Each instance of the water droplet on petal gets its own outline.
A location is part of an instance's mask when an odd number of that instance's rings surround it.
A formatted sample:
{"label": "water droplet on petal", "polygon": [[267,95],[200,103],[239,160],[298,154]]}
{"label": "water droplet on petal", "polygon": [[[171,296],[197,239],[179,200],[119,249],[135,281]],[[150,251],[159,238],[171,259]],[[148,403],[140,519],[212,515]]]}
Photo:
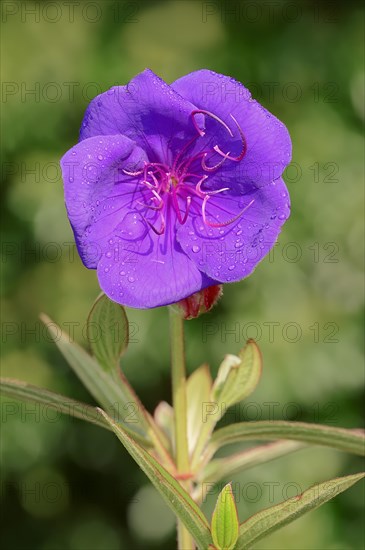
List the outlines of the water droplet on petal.
{"label": "water droplet on petal", "polygon": [[122,221],[116,228],[118,232],[123,239],[138,239],[143,237],[147,230],[147,227],[141,216],[134,212],[128,212],[124,217]]}
{"label": "water droplet on petal", "polygon": [[235,265],[232,265],[228,267],[228,270],[231,271],[235,269]]}
{"label": "water droplet on petal", "polygon": [[131,277],[128,277],[128,281],[131,283],[132,283],[136,280],[135,279],[133,276],[129,276]]}
{"label": "water droplet on petal", "polygon": [[200,251],[200,247],[196,245],[195,244],[192,248],[192,250],[194,253],[198,253]]}

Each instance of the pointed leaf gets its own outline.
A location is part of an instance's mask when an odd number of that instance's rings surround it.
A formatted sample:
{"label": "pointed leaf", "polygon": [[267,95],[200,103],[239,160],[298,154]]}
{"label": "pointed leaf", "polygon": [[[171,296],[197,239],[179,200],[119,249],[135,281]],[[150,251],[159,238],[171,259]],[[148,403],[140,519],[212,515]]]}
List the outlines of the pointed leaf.
{"label": "pointed leaf", "polygon": [[260,378],[262,367],[261,355],[256,343],[252,340],[248,340],[246,345],[239,354],[239,357],[232,355],[227,355],[220,366],[217,377],[213,385],[209,400],[203,403],[202,412],[202,425],[201,433],[194,450],[191,461],[191,467],[193,471],[200,469],[204,457],[203,452],[216,424],[224,415],[229,407],[245,398],[253,392]]}
{"label": "pointed leaf", "polygon": [[92,357],[83,349],[75,343],[71,341],[67,335],[49,318],[44,314],[40,317],[47,327],[55,343],[75,373],[84,385],[99,404],[114,417],[124,423],[125,428],[131,430],[141,437],[150,439],[147,435],[149,429],[149,425],[140,402],[136,397],[134,393],[126,383],[117,382],[116,377],[109,375],[99,364],[96,359]]}
{"label": "pointed leaf", "polygon": [[250,548],[260,540],[276,530],[300,517],[307,512],[320,506],[347,489],[365,476],[362,473],[334,479],[315,485],[300,495],[289,499],[275,506],[271,507],[256,514],[251,517],[240,526],[240,534],[236,546],[236,550],[246,550]]}
{"label": "pointed leaf", "polygon": [[224,411],[233,405],[248,397],[255,389],[260,379],[262,368],[262,361],[261,354],[257,345],[253,340],[248,340],[247,344],[241,351],[238,357],[230,355],[226,357],[221,366],[214,384],[212,394],[212,401],[218,402],[220,411]]}
{"label": "pointed leaf", "polygon": [[196,479],[201,483],[208,483],[217,482],[225,478],[230,477],[238,473],[255,466],[266,463],[279,457],[281,457],[305,447],[305,445],[299,442],[285,440],[254,447],[225,457],[212,460],[202,471]]}
{"label": "pointed leaf", "polygon": [[214,433],[207,449],[204,458],[207,462],[212,455],[221,447],[228,444],[249,440],[267,440],[286,439],[300,441],[313,444],[327,446],[363,456],[365,455],[365,439],[363,430],[353,430],[331,427],[323,425],[296,422],[278,421],[259,421],[255,422],[245,422],[233,424],[218,430]]}
{"label": "pointed leaf", "polygon": [[45,406],[76,418],[84,420],[109,430],[111,429],[97,408],[56,393],[40,388],[19,380],[4,378],[0,380],[0,393],[8,397],[39,403]]}
{"label": "pointed leaf", "polygon": [[200,550],[205,550],[212,541],[208,523],[203,513],[190,496],[182,487],[178,481],[169,473],[163,467],[159,462],[129,436],[123,428],[115,422],[102,411],[101,412],[121,442],[160,493],[168,505],[184,524],[194,538]]}
{"label": "pointed leaf", "polygon": [[107,371],[112,371],[119,368],[119,360],[127,348],[129,335],[128,330],[128,322],[124,307],[110,300],[105,294],[101,294],[95,302],[89,314],[87,321],[87,335],[92,353],[103,368]]}
{"label": "pointed leaf", "polygon": [[223,489],[219,495],[212,518],[211,527],[213,542],[218,550],[232,550],[236,543],[239,532],[239,524],[236,504],[233,494],[231,485],[229,482]]}

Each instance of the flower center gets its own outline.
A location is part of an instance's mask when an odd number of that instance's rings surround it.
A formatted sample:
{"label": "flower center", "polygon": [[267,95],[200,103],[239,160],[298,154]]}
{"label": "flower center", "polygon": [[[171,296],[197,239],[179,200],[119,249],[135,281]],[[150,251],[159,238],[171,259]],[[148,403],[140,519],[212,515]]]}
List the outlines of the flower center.
{"label": "flower center", "polygon": [[[207,134],[206,130],[201,130],[196,123],[195,115],[202,114],[218,123],[229,135],[231,140],[235,137],[229,126],[222,120],[212,113],[202,110],[192,111],[192,120],[197,133],[192,139],[185,144],[175,158],[171,167],[164,163],[152,162],[145,162],[143,169],[136,172],[122,171],[127,175],[140,177],[139,182],[144,200],[136,200],[137,204],[145,210],[139,213],[156,235],[163,235],[166,225],[166,209],[172,207],[180,224],[185,224],[188,218],[193,199],[199,203],[204,224],[210,227],[220,227],[228,225],[237,220],[252,204],[253,200],[237,215],[223,222],[209,221],[206,212],[208,202],[212,196],[229,191],[228,186],[217,189],[202,188],[207,181],[210,175],[215,173],[227,161],[240,162],[243,158],[247,149],[246,143],[243,133],[234,116],[230,115],[237,127],[242,145],[241,153],[237,156],[232,156],[230,152],[224,153],[218,144],[212,147],[211,143],[215,136]],[[213,164],[207,163],[207,156],[221,158]],[[146,218],[147,212],[153,212],[153,223]],[[197,140],[201,140],[201,150],[197,145]],[[187,152],[194,147],[193,155]]]}
{"label": "flower center", "polygon": [[174,177],[176,176],[171,175],[170,178],[170,182],[171,186],[176,187],[177,187],[179,182],[178,178]]}

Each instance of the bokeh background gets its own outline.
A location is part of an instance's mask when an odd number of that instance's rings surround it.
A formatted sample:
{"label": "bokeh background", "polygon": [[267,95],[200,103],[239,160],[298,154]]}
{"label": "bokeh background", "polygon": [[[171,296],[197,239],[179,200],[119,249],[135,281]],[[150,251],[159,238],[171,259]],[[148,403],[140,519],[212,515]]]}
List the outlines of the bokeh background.
{"label": "bokeh background", "polygon": [[[250,87],[253,96],[287,124],[293,140],[293,163],[285,173],[292,200],[292,214],[272,255],[266,258],[248,280],[226,287],[223,300],[210,315],[187,323],[187,362],[190,371],[206,360],[214,374],[225,353],[236,353],[248,337],[256,337],[264,355],[264,376],[254,396],[233,411],[235,420],[277,418],[326,423],[350,428],[362,425],[363,349],[363,143],[361,134],[364,115],[363,9],[360,1],[346,2],[300,0],[207,2],[180,0],[137,2],[2,2],[2,134],[1,147],[3,230],[2,375],[21,379],[93,403],[42,328],[37,316],[44,310],[85,347],[85,318],[99,290],[95,272],[86,270],[77,256],[64,207],[59,158],[77,139],[79,127],[88,101],[114,84],[123,84],[147,66],[169,82],[190,71],[205,67],[233,76]],[[1,438],[1,505],[3,549],[71,550],[170,549],[175,547],[174,518],[114,436],[100,429],[69,418],[54,419],[39,408],[3,399]],[[255,512],[319,481],[360,470],[361,460],[329,449],[312,448],[234,476],[241,520]],[[259,549],[363,549],[363,487],[359,484],[336,499],[259,543]],[[167,311],[163,308],[149,311],[128,310],[133,339],[121,366],[151,412],[161,399],[170,400]],[[204,504],[207,515],[211,513],[215,494]]]}

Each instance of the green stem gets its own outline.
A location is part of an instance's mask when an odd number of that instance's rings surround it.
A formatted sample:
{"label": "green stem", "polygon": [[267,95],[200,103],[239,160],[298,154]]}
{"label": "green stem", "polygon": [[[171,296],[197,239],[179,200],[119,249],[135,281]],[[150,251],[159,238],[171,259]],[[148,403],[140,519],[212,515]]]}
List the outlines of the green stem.
{"label": "green stem", "polygon": [[[169,307],[170,323],[171,359],[172,377],[172,396],[174,413],[175,453],[176,466],[178,474],[182,477],[189,474],[190,467],[187,432],[187,409],[186,386],[184,341],[183,318],[170,307]],[[194,542],[189,532],[180,520],[178,520],[178,550],[194,550],[195,546]],[[185,489],[189,490],[189,484],[184,484]]]}

